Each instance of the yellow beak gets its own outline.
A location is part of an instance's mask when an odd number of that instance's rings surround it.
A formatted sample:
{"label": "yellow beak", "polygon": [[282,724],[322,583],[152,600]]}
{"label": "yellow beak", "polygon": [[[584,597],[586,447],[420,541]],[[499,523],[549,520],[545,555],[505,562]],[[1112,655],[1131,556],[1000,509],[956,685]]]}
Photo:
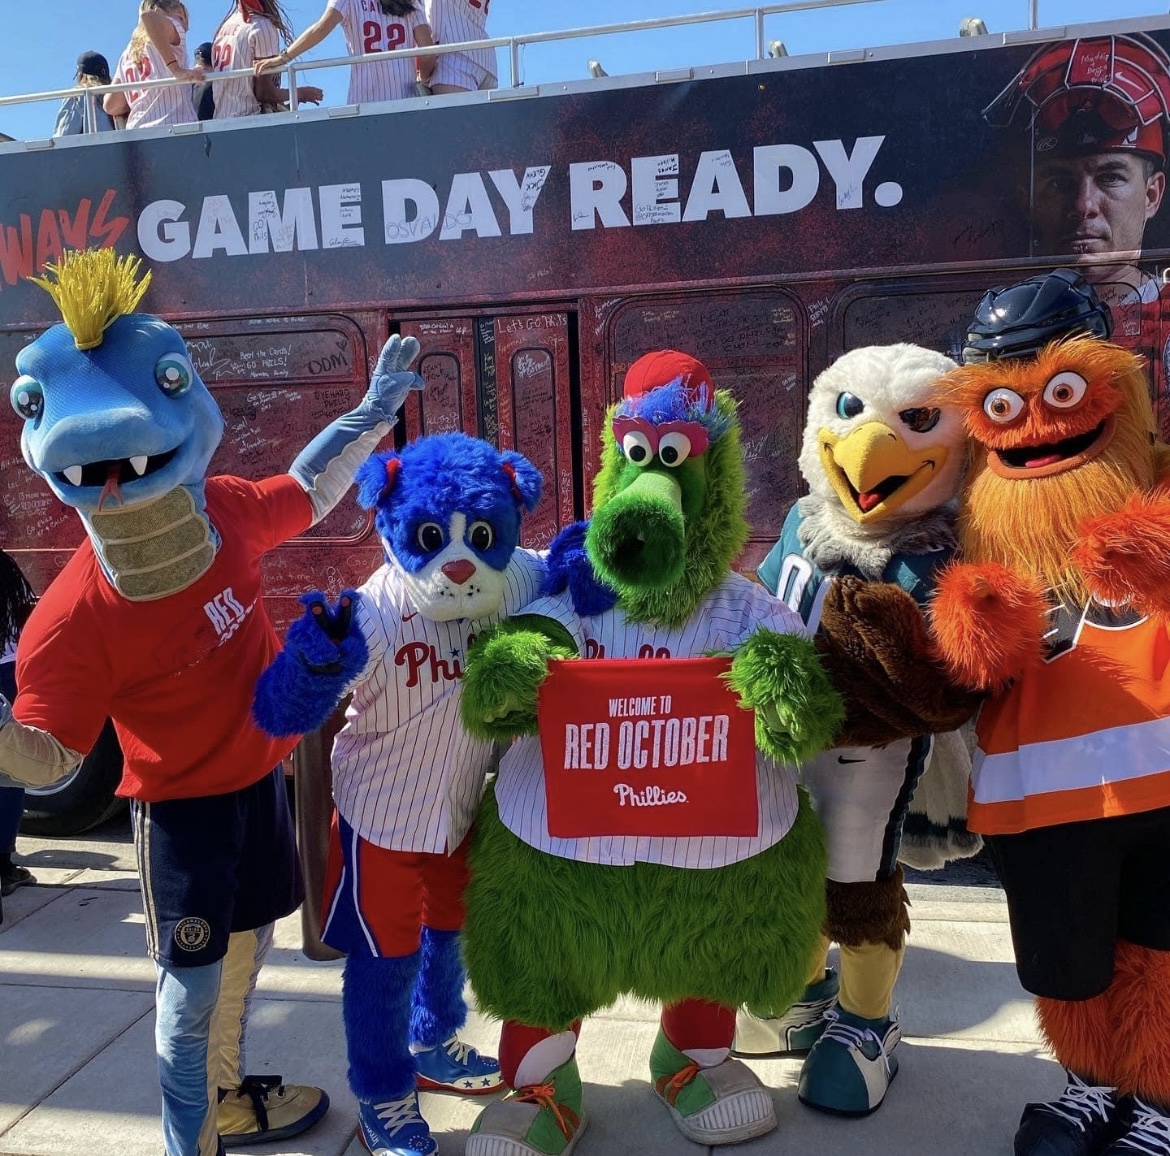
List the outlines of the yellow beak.
{"label": "yellow beak", "polygon": [[842,439],[824,427],[819,432],[820,452],[822,467],[846,511],[860,523],[865,524],[888,516],[925,488],[941,469],[948,455],[947,447],[940,445],[911,450],[899,433],[883,423],[874,421],[862,424]]}

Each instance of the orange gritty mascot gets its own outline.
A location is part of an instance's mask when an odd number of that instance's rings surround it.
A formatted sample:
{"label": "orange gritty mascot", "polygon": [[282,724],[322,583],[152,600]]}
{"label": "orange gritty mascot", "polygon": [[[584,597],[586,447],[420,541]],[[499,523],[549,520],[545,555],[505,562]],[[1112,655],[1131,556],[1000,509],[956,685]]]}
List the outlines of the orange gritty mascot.
{"label": "orange gritty mascot", "polygon": [[1056,1102],[1026,1105],[1015,1139],[1015,1156],[1170,1156],[1170,677],[1170,448],[1159,443],[1142,360],[1109,341],[1110,314],[1084,279],[1067,269],[986,294],[970,327],[962,366],[943,379],[975,445],[973,461],[960,501],[960,562],[945,570],[931,611],[939,653],[959,681],[992,692],[978,718],[969,825],[985,837],[1005,887],[1020,983],[1035,996],[1041,1029],[1069,1079]]}

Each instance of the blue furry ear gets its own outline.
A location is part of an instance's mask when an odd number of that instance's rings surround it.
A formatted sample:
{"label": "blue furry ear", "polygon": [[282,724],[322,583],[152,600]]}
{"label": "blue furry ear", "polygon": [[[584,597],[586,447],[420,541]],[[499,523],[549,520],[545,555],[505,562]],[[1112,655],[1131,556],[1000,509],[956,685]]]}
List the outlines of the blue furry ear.
{"label": "blue furry ear", "polygon": [[358,503],[363,509],[370,510],[376,508],[381,500],[392,491],[396,483],[401,464],[396,454],[392,453],[373,454],[358,469],[355,476]]}
{"label": "blue furry ear", "polygon": [[531,462],[522,455],[514,451],[507,451],[501,455],[501,468],[509,480],[514,498],[528,512],[534,510],[540,499],[543,482],[541,473]]}

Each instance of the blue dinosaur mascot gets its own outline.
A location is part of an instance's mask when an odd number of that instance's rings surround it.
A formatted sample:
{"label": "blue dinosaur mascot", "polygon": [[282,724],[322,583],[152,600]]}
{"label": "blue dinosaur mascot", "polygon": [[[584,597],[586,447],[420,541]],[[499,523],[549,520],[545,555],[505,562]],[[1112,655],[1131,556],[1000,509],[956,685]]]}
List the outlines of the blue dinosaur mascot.
{"label": "blue dinosaur mascot", "polygon": [[[575,1052],[580,1020],[630,993],[665,1005],[648,1064],[655,1092],[683,1136],[701,1145],[730,1144],[765,1133],[777,1125],[771,1096],[745,1064],[729,1057],[737,1005],[764,997],[786,1007],[802,992],[824,915],[825,847],[821,828],[789,765],[828,745],[843,711],[797,615],[730,567],[746,541],[744,470],[734,401],[693,357],[668,349],[639,358],[626,373],[623,399],[609,414],[591,524],[567,528],[549,556],[549,591],[519,615],[480,636],[468,656],[462,706],[467,729],[491,737],[516,737],[476,820],[467,903],[466,960],[479,1005],[504,1020],[500,1063],[512,1093],[479,1115],[468,1141],[468,1156],[562,1156],[576,1146],[586,1120]],[[631,806],[620,832],[611,825],[579,838],[554,823],[546,773],[559,748],[536,734],[556,680],[612,680],[613,748],[564,729],[574,767],[622,766],[621,735],[638,744],[630,782],[604,786]],[[717,737],[729,716],[702,714],[721,687],[714,678],[700,686],[697,710],[663,719],[660,681],[717,663],[703,656],[731,654],[728,682],[755,715],[738,758],[716,757]],[[746,805],[746,823],[712,825],[705,808],[688,821],[689,833],[663,837],[667,810],[697,797],[671,788],[683,766],[719,762],[710,800]]]}
{"label": "blue dinosaur mascot", "polygon": [[88,753],[107,717],[112,718],[126,759],[119,793],[130,798],[146,918],[147,946],[157,968],[157,1048],[166,1156],[214,1156],[223,1146],[281,1139],[301,1132],[322,1117],[329,1103],[322,1090],[244,1074],[244,1027],[257,974],[272,940],[273,923],[299,906],[303,890],[280,762],[295,743],[263,733],[249,717],[255,682],[278,652],[278,641],[263,606],[260,561],[265,552],[310,528],[340,500],[358,467],[391,429],[407,390],[422,381],[407,369],[418,343],[392,338],[383,351],[363,402],[322,431],[285,473],[257,482],[205,475],[223,431],[223,419],[176,330],[158,318],[135,312],[149,284],[135,260],[99,250],[68,254],[38,282],[53,296],[65,320],[20,351],[10,400],[25,421],[21,443],[26,462],[83,521],[88,537],[47,590],[22,634],[15,704],[0,699],[0,772],[25,783],[44,784],[62,777]]}
{"label": "blue dinosaur mascot", "polygon": [[396,454],[374,456],[358,472],[360,505],[374,510],[387,561],[356,593],[347,591],[333,608],[317,593],[305,595],[306,614],[289,629],[286,647],[257,687],[256,718],[270,733],[283,734],[315,728],[333,712],[349,684],[355,692],[331,755],[335,803],[322,916],[324,941],[347,954],[342,994],[351,1087],[359,1103],[359,1130],[364,1145],[381,1156],[424,1156],[437,1148],[419,1108],[416,1086],[470,1094],[493,1093],[501,1084],[499,1064],[461,1042],[457,1034],[467,1018],[459,946],[467,872],[467,836],[495,756],[493,744],[464,730],[458,712],[462,664],[474,635],[534,599],[545,572],[540,556],[517,547],[522,515],[539,501],[542,477],[526,459],[458,432],[420,439]]}

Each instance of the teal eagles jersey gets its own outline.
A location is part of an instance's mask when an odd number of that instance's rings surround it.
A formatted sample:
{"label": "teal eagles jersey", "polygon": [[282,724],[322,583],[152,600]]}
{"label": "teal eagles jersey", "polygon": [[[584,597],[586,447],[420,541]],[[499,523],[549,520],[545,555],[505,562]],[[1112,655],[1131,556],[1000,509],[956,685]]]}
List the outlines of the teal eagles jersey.
{"label": "teal eagles jersey", "polygon": [[[765,587],[801,616],[811,635],[819,626],[821,605],[831,578],[845,574],[862,577],[857,568],[847,565],[827,572],[805,557],[798,531],[801,521],[798,503],[794,503],[786,517],[779,540],[757,570],[757,576]],[[933,592],[936,572],[951,558],[951,550],[941,549],[929,553],[893,555],[883,571],[881,580],[897,584],[911,594],[920,605],[924,605]]]}

